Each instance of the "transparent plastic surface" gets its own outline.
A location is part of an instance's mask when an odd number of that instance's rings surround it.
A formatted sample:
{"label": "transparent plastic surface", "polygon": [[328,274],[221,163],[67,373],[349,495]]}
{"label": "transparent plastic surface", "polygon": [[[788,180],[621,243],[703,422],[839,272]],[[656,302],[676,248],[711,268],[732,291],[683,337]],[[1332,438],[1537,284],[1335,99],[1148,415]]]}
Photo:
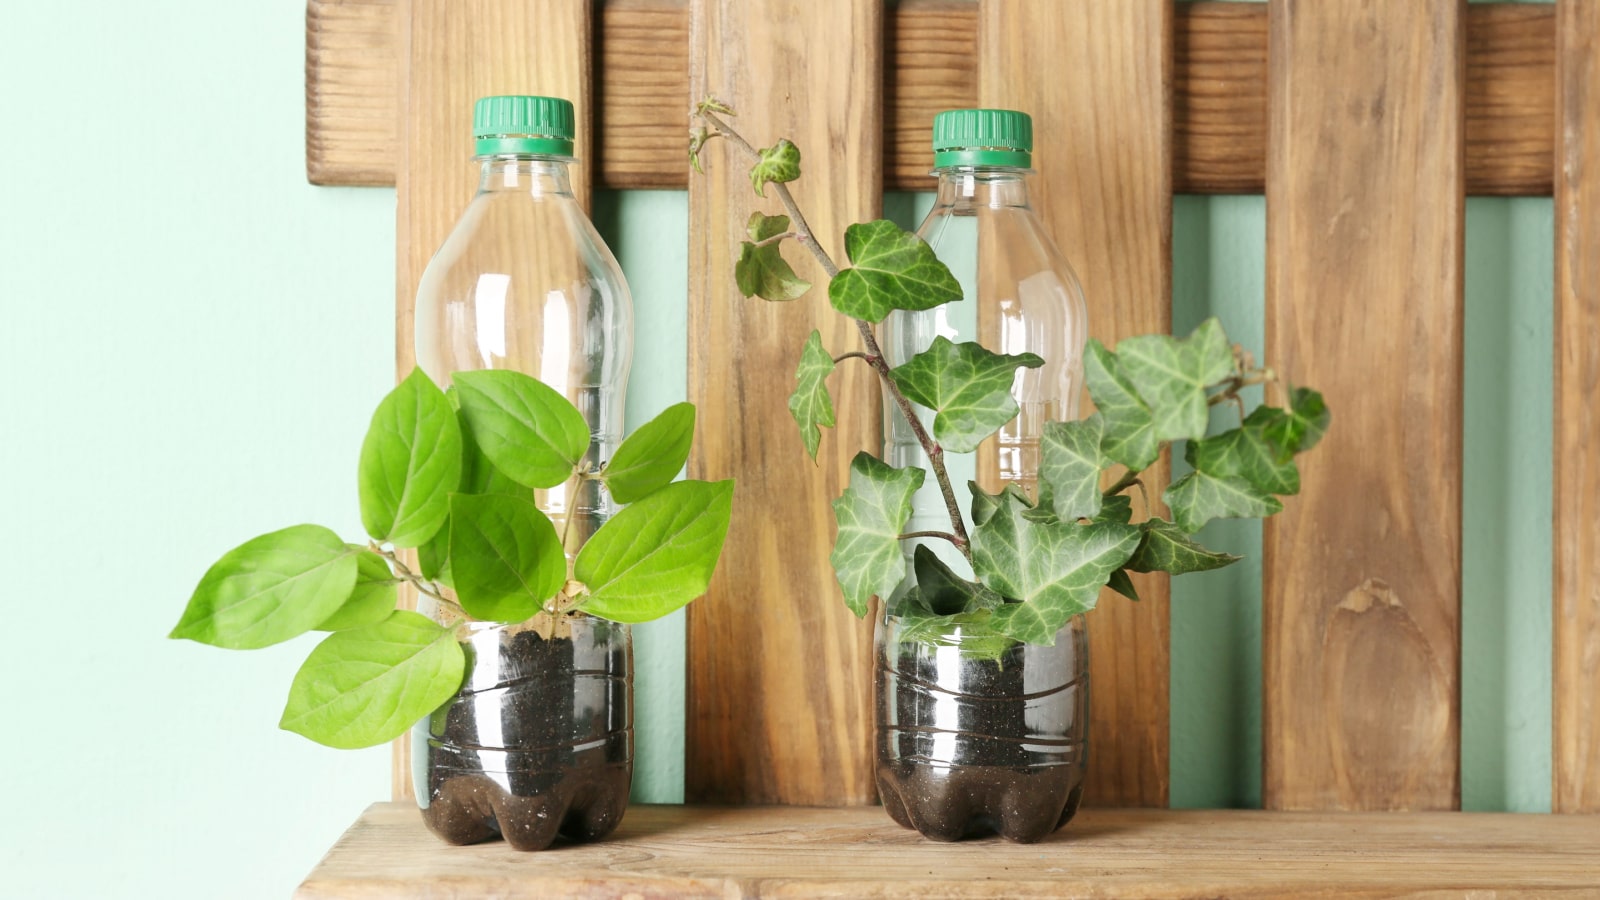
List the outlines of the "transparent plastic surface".
{"label": "transparent plastic surface", "polygon": [[413,729],[415,790],[426,826],[449,843],[468,844],[501,837],[518,850],[545,850],[559,835],[575,841],[599,840],[615,829],[625,812],[631,784],[633,727],[631,634],[628,626],[580,615],[553,622],[546,616],[531,625],[461,624],[457,628],[467,655],[467,675],[460,693]]}
{"label": "transparent plastic surface", "polygon": [[[1021,485],[1035,498],[1042,428],[1046,420],[1068,421],[1078,418],[1082,378],[1082,356],[1087,333],[1085,301],[1077,278],[1028,203],[1028,170],[1000,167],[959,167],[940,170],[936,203],[917,231],[955,275],[963,290],[963,300],[922,312],[895,311],[884,322],[882,345],[889,363],[898,367],[942,336],[954,342],[976,341],[991,351],[1008,354],[1034,353],[1046,360],[1042,368],[1019,369],[1011,391],[1020,408],[1019,415],[971,454],[945,453],[946,465],[963,506],[967,503],[966,482],[974,480],[993,493],[1009,482]],[[924,452],[894,404],[885,397],[885,460],[893,466],[930,468]],[[949,531],[948,513],[932,476],[915,497],[909,531]],[[946,541],[922,539],[946,562],[968,575],[971,571]],[[917,406],[918,413],[931,430],[932,412]],[[917,542],[904,543],[908,560]]]}
{"label": "transparent plastic surface", "polygon": [[1088,655],[1084,618],[1079,615],[1058,632],[1054,646],[1025,645],[986,633],[966,635],[958,625],[939,637],[912,636],[897,617],[880,620],[876,635],[877,783],[884,806],[896,822],[934,840],[953,841],[994,832],[1019,843],[1039,841],[1071,820],[1081,799],[1087,763]]}
{"label": "transparent plastic surface", "polygon": [[[632,298],[619,266],[571,192],[566,159],[541,156],[482,157],[479,190],[422,275],[415,306],[415,346],[418,365],[441,387],[450,385],[452,372],[467,370],[512,368],[530,375],[561,392],[583,412],[593,435],[587,461],[596,468],[614,452],[622,435],[626,388],[633,348]],[[569,555],[615,510],[599,481],[585,481],[577,498],[567,498],[567,485],[535,492],[535,501],[562,529],[570,506],[575,512]]]}

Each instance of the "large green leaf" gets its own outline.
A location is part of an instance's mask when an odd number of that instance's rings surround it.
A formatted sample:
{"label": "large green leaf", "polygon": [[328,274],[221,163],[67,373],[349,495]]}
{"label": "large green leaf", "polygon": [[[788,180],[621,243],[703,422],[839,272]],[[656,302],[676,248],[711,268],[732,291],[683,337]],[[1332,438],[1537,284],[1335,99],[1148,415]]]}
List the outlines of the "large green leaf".
{"label": "large green leaf", "polygon": [[575,575],[590,591],[579,607],[585,612],[617,622],[634,623],[656,619],[678,609],[704,594],[714,573],[729,525],[734,484],[731,480],[718,482],[684,481],[671,484],[626,508],[605,523],[584,545],[576,558]]}
{"label": "large green leaf", "polygon": [[939,335],[927,349],[891,371],[890,376],[908,399],[936,411],[933,426],[934,438],[947,450],[959,453],[972,452],[985,439],[1018,414],[1018,406],[1010,393],[1019,367],[1039,367],[1045,361],[1035,354],[1003,355],[994,353],[974,342],[957,344]]}
{"label": "large green leaf", "polygon": [[294,678],[280,727],[334,748],[350,749],[380,745],[398,737],[416,722],[448,701],[461,686],[465,664],[463,651],[451,632],[416,612],[397,611],[378,624],[337,632],[325,638],[311,653]]}
{"label": "large green leaf", "polygon": [[991,610],[985,609],[942,616],[932,611],[921,597],[918,589],[913,587],[903,598],[892,613],[899,621],[898,639],[902,643],[923,643],[940,648],[958,648],[960,656],[971,659],[997,660],[1017,644],[1014,639],[993,629]]}
{"label": "large green leaf", "polygon": [[454,409],[443,393],[418,367],[379,403],[360,451],[359,491],[362,522],[370,536],[402,548],[417,546],[437,534],[448,512],[448,494],[459,481],[461,470],[461,437]]}
{"label": "large green leaf", "polygon": [[632,503],[665,486],[675,478],[686,462],[692,442],[696,412],[693,403],[683,402],[669,407],[626,438],[602,472],[602,479],[614,499],[620,503]]}
{"label": "large green leaf", "polygon": [[509,623],[522,622],[537,613],[565,584],[568,564],[553,523],[528,499],[499,495],[458,495],[452,495],[450,566],[460,605],[476,619]]}
{"label": "large green leaf", "polygon": [[1320,392],[1306,388],[1293,388],[1290,392],[1290,409],[1286,411],[1275,407],[1260,406],[1246,420],[1246,424],[1261,427],[1265,438],[1276,447],[1276,459],[1286,460],[1296,454],[1311,449],[1318,443],[1330,424],[1331,415]]}
{"label": "large green leaf", "polygon": [[551,488],[567,480],[588,448],[591,435],[582,415],[563,395],[528,375],[511,370],[458,371],[453,377],[463,412],[474,440],[495,467],[518,483],[533,488]]}
{"label": "large green leaf", "polygon": [[925,545],[917,545],[913,555],[913,567],[918,598],[934,615],[945,616],[997,607],[1003,602],[1003,598],[980,583],[973,582],[959,576],[944,563],[931,548]]}
{"label": "large green leaf", "polygon": [[789,400],[788,406],[799,428],[808,455],[815,459],[820,442],[820,428],[835,426],[835,414],[831,396],[826,385],[826,378],[835,370],[835,363],[822,344],[820,332],[814,329],[804,346],[796,374],[797,385]]}
{"label": "large green leaf", "polygon": [[1108,461],[1101,449],[1103,434],[1103,419],[1098,414],[1086,420],[1067,422],[1047,422],[1043,429],[1039,478],[1042,486],[1047,487],[1053,510],[1058,518],[1065,521],[1096,516],[1100,511],[1103,501],[1100,485],[1100,474]]}
{"label": "large green leaf", "polygon": [[1204,436],[1209,423],[1209,405],[1205,389],[1227,377],[1235,366],[1232,347],[1216,318],[1207,318],[1189,337],[1180,339],[1165,335],[1147,335],[1125,339],[1117,344],[1116,353],[1124,371],[1151,411],[1155,437],[1159,440],[1196,439]]}
{"label": "large green leaf", "polygon": [[853,458],[848,488],[833,504],[839,531],[830,558],[848,607],[858,616],[864,616],[873,596],[888,597],[905,575],[905,562],[898,539],[911,513],[913,496],[926,479],[924,470],[914,467],[895,469],[863,451]]}
{"label": "large green leaf", "polygon": [[180,620],[169,636],[231,649],[255,649],[282,642],[317,627],[344,604],[357,584],[358,564],[355,552],[331,530],[317,525],[298,525],[256,537],[227,553],[207,571],[196,588]]}
{"label": "large green leaf", "polygon": [[995,629],[1018,640],[1036,644],[1052,644],[1057,631],[1073,617],[1094,607],[1100,591],[1113,572],[1125,564],[1137,546],[1141,535],[1137,527],[1109,522],[1081,524],[1075,522],[1031,523],[1022,516],[1023,509],[1013,498],[1003,498],[1000,507],[984,525],[974,528],[972,548],[974,569],[984,584],[1012,601],[992,611]]}
{"label": "large green leaf", "polygon": [[1279,460],[1276,447],[1266,439],[1262,426],[1245,425],[1199,441],[1190,441],[1185,457],[1194,468],[1215,476],[1238,476],[1265,493],[1283,495],[1297,494],[1300,488],[1299,472],[1292,458]]}
{"label": "large green leaf", "polygon": [[1161,519],[1151,519],[1141,524],[1142,538],[1137,549],[1126,565],[1127,569],[1137,572],[1161,571],[1176,575],[1213,570],[1238,561],[1241,557],[1208,549],[1194,541],[1190,536],[1175,524]]}
{"label": "large green leaf", "polygon": [[395,610],[398,596],[397,586],[399,582],[382,556],[358,545],[349,545],[357,560],[357,578],[351,595],[335,612],[316,627],[323,631],[338,631],[375,624],[384,620]]}
{"label": "large green leaf", "polygon": [[846,252],[853,266],[838,273],[829,283],[829,297],[835,309],[844,314],[873,323],[880,322],[892,310],[923,310],[961,299],[962,291],[954,276],[922,239],[886,220],[850,225],[846,231]]}
{"label": "large green leaf", "polygon": [[810,290],[810,283],[798,277],[788,262],[781,256],[780,241],[758,246],[760,242],[788,232],[790,221],[787,216],[766,216],[758,212],[752,214],[746,229],[752,240],[741,243],[741,254],[735,265],[735,282],[744,297],[758,297],[773,301],[786,301],[798,298]]}
{"label": "large green leaf", "polygon": [[800,166],[801,156],[798,147],[787,139],[781,139],[772,147],[758,150],[759,161],[750,170],[750,179],[755,192],[759,196],[765,196],[764,189],[768,182],[785,183],[796,180],[800,175]]}
{"label": "large green leaf", "polygon": [[1084,359],[1086,385],[1103,421],[1102,449],[1107,457],[1135,471],[1144,469],[1157,458],[1160,443],[1155,434],[1151,410],[1137,392],[1123,369],[1119,359],[1096,339],[1088,340]]}
{"label": "large green leaf", "polygon": [[1218,477],[1196,470],[1173,483],[1163,494],[1163,499],[1172,512],[1173,520],[1184,532],[1195,533],[1213,518],[1234,518],[1265,517],[1281,511],[1282,505],[1277,499],[1257,488],[1242,478],[1231,476]]}
{"label": "large green leaf", "polygon": [[[462,437],[462,465],[461,480],[455,492],[465,494],[494,494],[523,497],[530,496],[529,490],[498,470],[477,445],[461,411],[457,411]],[[417,547],[419,568],[422,576],[453,587],[449,564],[450,528],[448,519],[434,536]],[[453,387],[446,396],[456,396]]]}

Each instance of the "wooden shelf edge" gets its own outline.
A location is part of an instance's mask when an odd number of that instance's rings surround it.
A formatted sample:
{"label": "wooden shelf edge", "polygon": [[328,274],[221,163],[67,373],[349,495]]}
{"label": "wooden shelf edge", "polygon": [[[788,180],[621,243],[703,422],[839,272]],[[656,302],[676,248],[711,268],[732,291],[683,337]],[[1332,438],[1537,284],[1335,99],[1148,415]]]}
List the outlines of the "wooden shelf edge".
{"label": "wooden shelf edge", "polygon": [[933,843],[894,824],[881,808],[633,806],[610,841],[557,847],[539,854],[519,853],[498,842],[467,847],[448,847],[429,834],[411,804],[379,803],[369,808],[312,872],[295,895],[303,900],[382,897],[554,896],[815,897],[1055,897],[1078,894],[1132,897],[1262,896],[1298,893],[1359,893],[1364,897],[1410,895],[1418,891],[1580,893],[1600,891],[1600,817],[1469,813],[1325,813],[1086,809],[1067,827],[1039,845],[1010,844],[995,838],[951,844]]}
{"label": "wooden shelf edge", "polygon": [[[1173,189],[1180,194],[1262,193],[1265,178],[1267,119],[1267,28],[1265,3],[1196,2],[1176,5],[1173,22]],[[596,185],[615,189],[684,188],[687,182],[688,12],[686,0],[606,0],[595,19]],[[1553,185],[1555,129],[1555,15],[1553,6],[1486,3],[1469,6],[1464,100],[1466,189],[1472,195],[1551,195]],[[396,0],[307,0],[307,178],[318,185],[393,185],[396,176]],[[934,112],[977,103],[977,8],[973,0],[900,0],[885,18],[884,182],[889,190],[932,190],[928,130]]]}

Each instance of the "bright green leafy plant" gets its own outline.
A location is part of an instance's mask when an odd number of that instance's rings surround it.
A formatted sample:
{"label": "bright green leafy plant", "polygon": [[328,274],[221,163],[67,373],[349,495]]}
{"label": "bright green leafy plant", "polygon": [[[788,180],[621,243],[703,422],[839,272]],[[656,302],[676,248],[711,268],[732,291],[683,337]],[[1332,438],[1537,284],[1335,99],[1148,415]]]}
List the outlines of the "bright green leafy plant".
{"label": "bright green leafy plant", "polygon": [[[314,649],[294,679],[280,726],[332,747],[357,748],[392,740],[459,690],[466,660],[454,626],[470,620],[513,624],[585,614],[631,624],[672,613],[705,592],[721,551],[731,515],[732,482],[673,481],[688,456],[695,418],[692,404],[676,404],[626,438],[612,459],[596,467],[585,461],[592,437],[581,414],[563,395],[523,373],[501,370],[455,373],[453,390],[446,394],[418,368],[379,404],[361,449],[358,487],[366,543],[348,543],[322,525],[297,525],[257,537],[226,553],[202,578],[171,636],[235,650],[266,647],[314,630],[330,632]],[[623,508],[576,549],[569,516],[561,533],[534,501],[534,490],[567,485],[569,498],[586,482],[599,482]],[[402,582],[441,605],[450,626],[396,606]],[[398,551],[417,549],[420,570],[412,570]]]}
{"label": "bright green leafy plant", "polygon": [[[760,150],[730,126],[731,109],[714,99],[696,106],[689,154],[697,172],[706,143],[722,137],[751,162],[751,182],[764,198],[769,185],[785,210],[783,215],[753,214],[733,276],[744,296],[790,301],[810,290],[780,253],[785,239],[807,248],[828,278],[827,295],[835,310],[855,320],[861,346],[833,354],[814,330],[804,344],[789,406],[808,452],[815,459],[823,428],[834,426],[836,410],[825,380],[844,360],[860,360],[875,370],[886,394],[919,441],[950,517],[949,531],[905,532],[914,496],[930,474],[919,467],[895,468],[864,452],[852,462],[849,485],[834,506],[839,531],[831,560],[848,606],[861,617],[876,597],[887,601],[911,638],[933,638],[961,627],[965,652],[1000,652],[1013,640],[1047,645],[1070,619],[1093,608],[1104,586],[1138,600],[1129,572],[1189,573],[1226,566],[1239,558],[1202,547],[1193,535],[1215,518],[1270,516],[1283,508],[1278,498],[1300,490],[1294,455],[1314,447],[1328,426],[1329,414],[1320,393],[1288,386],[1230,342],[1215,318],[1202,323],[1190,336],[1147,335],[1125,339],[1113,350],[1092,339],[1086,348],[1085,381],[1098,412],[1081,421],[1047,423],[1043,429],[1037,497],[1012,484],[995,496],[969,484],[970,500],[963,508],[945,465],[945,452],[970,453],[1019,412],[1010,392],[1018,368],[1044,365],[1035,354],[999,355],[974,342],[956,343],[942,337],[903,364],[892,368],[877,341],[875,326],[894,310],[924,310],[963,300],[959,283],[926,243],[887,220],[850,225],[843,237],[850,266],[841,269],[820,245],[786,185],[801,176],[801,151],[787,139]],[[1181,441],[1191,470],[1161,494],[1172,518],[1153,517],[1143,473],[1170,443]],[[925,545],[917,547],[908,570],[902,542],[920,539],[948,540],[969,564],[973,579],[956,573]],[[1262,405],[1246,416],[1241,390],[1261,383],[1277,386],[1288,398],[1284,408]],[[1222,403],[1238,410],[1239,425],[1208,437],[1212,409]],[[1137,488],[1145,515],[1135,522],[1133,493]]]}

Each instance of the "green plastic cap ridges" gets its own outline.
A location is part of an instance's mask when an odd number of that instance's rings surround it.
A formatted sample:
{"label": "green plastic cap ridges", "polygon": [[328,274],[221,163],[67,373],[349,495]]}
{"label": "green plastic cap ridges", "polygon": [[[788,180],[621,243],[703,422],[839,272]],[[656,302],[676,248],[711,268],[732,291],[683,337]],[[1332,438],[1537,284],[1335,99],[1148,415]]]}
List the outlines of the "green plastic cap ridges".
{"label": "green plastic cap ridges", "polygon": [[1018,111],[1001,109],[961,109],[941,112],[936,116],[933,129],[933,148],[935,156],[935,168],[970,166],[998,166],[1030,168],[1033,140],[1031,115]]}
{"label": "green plastic cap ridges", "polygon": [[572,102],[561,98],[525,95],[500,95],[480,98],[475,105],[473,127],[477,156],[516,154],[545,155],[568,157],[572,156],[575,133],[575,114]]}

